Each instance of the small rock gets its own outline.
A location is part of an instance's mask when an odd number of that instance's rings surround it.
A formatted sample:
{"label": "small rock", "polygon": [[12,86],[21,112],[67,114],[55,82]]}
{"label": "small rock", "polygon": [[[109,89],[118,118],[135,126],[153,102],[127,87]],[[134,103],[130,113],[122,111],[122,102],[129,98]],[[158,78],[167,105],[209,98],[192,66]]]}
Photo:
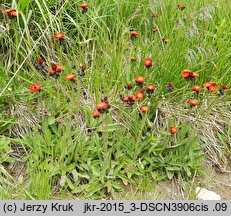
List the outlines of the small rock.
{"label": "small rock", "polygon": [[208,190],[204,188],[198,187],[196,187],[196,196],[198,200],[221,200],[221,197],[216,193],[212,191]]}

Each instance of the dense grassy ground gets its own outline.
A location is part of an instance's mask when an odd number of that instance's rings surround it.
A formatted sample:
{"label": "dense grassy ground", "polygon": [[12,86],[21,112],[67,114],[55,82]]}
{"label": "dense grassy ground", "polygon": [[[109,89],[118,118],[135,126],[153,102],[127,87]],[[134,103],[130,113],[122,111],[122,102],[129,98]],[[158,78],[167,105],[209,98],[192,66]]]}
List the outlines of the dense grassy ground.
{"label": "dense grassy ground", "polygon": [[[50,199],[55,197],[64,198],[68,196],[82,198],[113,198],[115,193],[126,189],[131,185],[141,191],[154,189],[157,182],[167,179],[175,180],[186,192],[188,185],[204,172],[202,164],[206,162],[224,172],[231,156],[230,122],[231,38],[230,26],[231,20],[231,2],[227,0],[181,1],[171,0],[94,0],[85,2],[73,0],[56,1],[52,0],[3,1],[0,14],[0,141],[0,199]],[[121,101],[121,97],[134,94],[148,84],[154,84],[156,89],[149,97],[144,90],[145,99],[136,101],[133,106]],[[98,118],[93,118],[92,113],[95,109],[95,105],[107,95],[110,108]],[[222,86],[228,87],[223,96],[217,91],[212,93],[203,87],[203,83],[215,82],[218,89]],[[63,66],[64,70],[57,79],[49,75],[48,71],[53,63]],[[185,69],[189,69],[199,74],[199,78],[188,80],[182,79],[181,72]],[[82,65],[86,66],[85,76],[76,75],[75,82],[64,80],[67,75],[78,72]],[[43,89],[37,93],[29,92],[30,84],[39,83]],[[17,9],[21,14],[15,18],[3,11],[7,8]],[[139,75],[146,79],[142,87],[136,85],[134,78]],[[59,32],[64,32],[64,41],[60,42],[52,36]],[[144,58],[152,58],[153,64],[149,69],[144,66]],[[138,31],[139,37],[133,41],[129,36],[129,31]],[[81,3],[89,3],[89,10],[82,15]],[[192,108],[188,103],[190,99],[197,99],[200,104]],[[192,90],[193,85],[201,85],[202,91],[198,94]],[[166,90],[169,81],[173,83],[175,90],[171,93]],[[139,108],[144,105],[150,107],[150,112],[142,113]],[[43,67],[38,70],[37,61],[40,57],[44,59]],[[168,129],[174,125],[178,132],[173,136]],[[176,5],[180,3],[187,7],[181,11]],[[130,83],[134,87],[130,90],[123,88]],[[168,39],[169,43],[163,43],[162,38]],[[157,13],[158,17],[152,18],[152,13]],[[159,28],[157,32],[151,31],[155,27]],[[137,61],[131,61],[131,57],[135,57]]]}

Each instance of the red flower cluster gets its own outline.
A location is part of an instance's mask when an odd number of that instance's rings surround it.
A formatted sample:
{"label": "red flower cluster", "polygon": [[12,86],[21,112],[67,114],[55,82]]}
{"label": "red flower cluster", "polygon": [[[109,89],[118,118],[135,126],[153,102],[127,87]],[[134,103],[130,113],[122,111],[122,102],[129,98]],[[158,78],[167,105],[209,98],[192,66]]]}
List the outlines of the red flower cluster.
{"label": "red flower cluster", "polygon": [[196,78],[199,78],[199,74],[196,73],[191,71],[191,70],[186,69],[182,71],[182,77],[187,80],[192,80]]}
{"label": "red flower cluster", "polygon": [[62,66],[60,66],[56,64],[52,64],[50,69],[48,71],[51,77],[52,76],[56,78],[60,77],[59,76],[59,73],[63,71],[64,69],[64,67]]}
{"label": "red flower cluster", "polygon": [[205,89],[206,88],[211,92],[217,92],[217,90],[218,90],[216,86],[218,85],[214,82],[206,82],[204,85]]}

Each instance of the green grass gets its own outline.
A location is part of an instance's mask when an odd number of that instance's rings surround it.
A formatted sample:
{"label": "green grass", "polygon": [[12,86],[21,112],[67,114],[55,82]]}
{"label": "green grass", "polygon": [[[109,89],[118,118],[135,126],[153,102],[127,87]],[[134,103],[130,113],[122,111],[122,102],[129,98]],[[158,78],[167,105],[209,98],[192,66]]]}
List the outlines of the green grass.
{"label": "green grass", "polygon": [[[202,161],[208,160],[214,165],[224,166],[230,162],[230,102],[231,46],[230,17],[231,3],[227,0],[184,1],[150,0],[137,1],[133,0],[95,0],[89,1],[89,10],[83,15],[79,6],[83,1],[64,0],[59,2],[42,0],[30,1],[4,1],[0,15],[0,109],[0,181],[1,185],[0,199],[51,199],[58,196],[64,199],[68,197],[88,198],[95,199],[112,197],[132,185],[142,192],[151,190],[150,186],[167,179],[176,179],[185,191],[194,178],[203,174]],[[137,75],[145,76],[145,84],[154,84],[156,88],[155,93],[130,107],[120,100],[120,95],[130,95],[139,90],[134,80]],[[218,87],[225,85],[229,87],[223,97],[204,89],[198,94],[192,91],[192,85],[202,85],[209,81],[216,82]],[[106,95],[110,104],[109,112],[101,115],[97,120],[91,117],[96,105]],[[64,66],[65,70],[61,72],[57,80],[47,74],[52,62]],[[76,82],[65,81],[65,76],[80,70],[80,65],[86,65],[85,77],[77,76]],[[181,71],[187,68],[198,73],[200,78],[187,82],[181,76]],[[3,12],[3,8],[14,8],[20,11],[20,16],[13,19]],[[43,87],[40,93],[30,93],[29,88],[32,83],[38,83]],[[64,32],[64,42],[61,46],[52,36],[58,32]],[[45,67],[41,70],[36,69],[35,64],[40,57],[45,58]],[[142,62],[149,56],[153,61],[153,66],[147,70]],[[142,115],[138,109],[143,105],[150,105],[150,112]],[[132,29],[141,35],[135,41],[131,41],[129,33]],[[188,99],[196,99],[200,102],[197,107],[189,108]],[[165,90],[168,82],[172,82],[176,90],[171,94]],[[178,130],[177,135],[171,135],[168,128],[174,124]],[[176,7],[179,3],[184,4],[187,8],[181,11]],[[134,88],[129,91],[123,87],[131,82]],[[23,165],[21,171],[15,175],[18,163]],[[161,42],[164,37],[171,41],[165,45]],[[158,13],[158,18],[151,19],[151,13]],[[158,27],[159,32],[152,32],[153,27]],[[131,56],[138,58],[135,62],[131,62]]]}

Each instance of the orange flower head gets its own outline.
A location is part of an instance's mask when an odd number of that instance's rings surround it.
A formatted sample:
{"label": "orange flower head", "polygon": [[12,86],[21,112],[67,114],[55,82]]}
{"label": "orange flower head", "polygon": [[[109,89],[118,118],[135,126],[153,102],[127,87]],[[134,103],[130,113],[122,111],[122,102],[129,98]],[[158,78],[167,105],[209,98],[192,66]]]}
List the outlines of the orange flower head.
{"label": "orange flower head", "polygon": [[64,67],[63,66],[59,66],[56,64],[52,64],[50,69],[47,71],[51,74],[49,75],[52,75],[56,74],[64,70]]}
{"label": "orange flower head", "polygon": [[140,109],[141,112],[144,113],[150,112],[150,107],[146,106],[141,106]]}
{"label": "orange flower head", "polygon": [[51,67],[48,71],[50,75],[54,75],[56,72],[56,70],[53,70]]}
{"label": "orange flower head", "polygon": [[139,38],[139,33],[135,31],[131,31],[130,34],[129,32],[131,40],[135,40],[138,36]]}
{"label": "orange flower head", "polygon": [[152,12],[151,17],[154,18],[158,17],[158,14],[157,13],[153,13]]}
{"label": "orange flower head", "polygon": [[128,97],[129,101],[135,101],[136,99],[137,98],[133,95]]}
{"label": "orange flower head", "polygon": [[64,70],[64,67],[62,66],[57,65],[56,72],[60,72]]}
{"label": "orange flower head", "polygon": [[16,17],[20,15],[18,11],[14,10],[13,9],[10,13],[10,14],[12,17]]}
{"label": "orange flower head", "polygon": [[182,78],[189,80],[192,80],[199,77],[199,74],[196,73],[191,71],[191,70],[186,69],[182,71],[182,76],[181,74]]}
{"label": "orange flower head", "polygon": [[153,93],[155,90],[155,86],[151,84],[150,84],[146,86],[146,91],[149,93]]}
{"label": "orange flower head", "polygon": [[176,127],[172,126],[169,128],[170,133],[173,135],[177,133],[177,131]]}
{"label": "orange flower head", "polygon": [[192,108],[192,106],[196,106],[200,103],[196,100],[191,99],[190,98],[189,103]]}
{"label": "orange flower head", "polygon": [[135,79],[135,81],[136,83],[141,85],[142,84],[144,83],[145,79],[143,76],[137,76]]}
{"label": "orange flower head", "polygon": [[129,96],[126,96],[122,97],[123,102],[128,102],[129,100]]}
{"label": "orange flower head", "polygon": [[76,77],[78,75],[74,74],[71,74],[67,76],[66,75],[65,80],[73,81]]}
{"label": "orange flower head", "polygon": [[37,83],[35,84],[31,84],[30,87],[30,92],[35,93],[41,91],[41,85]]}
{"label": "orange flower head", "polygon": [[214,82],[207,82],[205,83],[204,84],[205,89],[206,88],[211,92],[216,92],[217,90],[216,83]]}
{"label": "orange flower head", "polygon": [[63,32],[59,32],[59,33],[54,34],[54,36],[53,36],[55,39],[62,40],[64,39],[64,33]]}
{"label": "orange flower head", "polygon": [[199,74],[198,74],[194,72],[192,72],[191,77],[194,78],[199,78]]}
{"label": "orange flower head", "polygon": [[181,71],[183,72],[181,73],[186,72],[191,73],[192,71],[188,69],[185,69]]}
{"label": "orange flower head", "polygon": [[83,4],[82,4],[79,6],[83,9],[90,7],[89,6],[89,5],[85,3]]}
{"label": "orange flower head", "polygon": [[[135,95],[131,95],[133,96],[124,97],[124,100],[123,101],[127,102],[129,105],[133,105],[136,99],[136,96]],[[128,101],[126,101],[126,100],[127,100]]]}
{"label": "orange flower head", "polygon": [[4,13],[10,14],[10,12],[11,12],[15,9],[4,9],[4,11],[3,9]]}
{"label": "orange flower head", "polygon": [[211,82],[206,82],[205,84],[204,82],[204,87],[208,89],[211,84]]}
{"label": "orange flower head", "polygon": [[165,43],[169,43],[169,39],[163,38],[162,37],[162,42]]}
{"label": "orange flower head", "polygon": [[208,89],[210,86],[214,86],[218,85],[214,82],[206,82],[204,85],[204,87]]}
{"label": "orange flower head", "polygon": [[144,66],[145,64],[146,68],[148,68],[152,66],[152,59],[150,58],[146,58],[144,61]]}
{"label": "orange flower head", "polygon": [[156,27],[152,29],[152,32],[157,32],[158,30],[158,28]]}
{"label": "orange flower head", "polygon": [[131,36],[135,36],[138,37],[139,35],[139,33],[135,31],[131,31],[130,34]]}
{"label": "orange flower head", "polygon": [[7,14],[13,16],[11,17],[16,17],[20,15],[20,14],[17,10],[13,9],[5,9],[4,12],[7,13]]}
{"label": "orange flower head", "polygon": [[181,4],[177,4],[177,6],[180,10],[184,10],[185,8],[185,6]]}
{"label": "orange flower head", "polygon": [[216,86],[212,85],[210,85],[208,89],[209,91],[213,93],[216,92],[218,91],[216,90],[218,90]]}
{"label": "orange flower head", "polygon": [[82,9],[82,14],[85,14],[88,10],[89,5],[85,3],[86,4],[81,4],[80,6]]}
{"label": "orange flower head", "polygon": [[190,77],[190,73],[193,73],[189,70],[183,70],[182,73],[182,78],[186,79]]}
{"label": "orange flower head", "polygon": [[135,93],[135,95],[136,99],[141,100],[145,99],[144,98],[144,94],[141,92],[139,91]]}
{"label": "orange flower head", "polygon": [[99,111],[96,111],[92,112],[93,119],[94,118],[99,118],[101,114]]}
{"label": "orange flower head", "polygon": [[96,104],[96,110],[102,113],[107,110],[108,106],[108,104],[104,102],[98,102],[100,103]]}
{"label": "orange flower head", "polygon": [[132,55],[131,60],[132,62],[137,60],[135,56],[134,58]]}
{"label": "orange flower head", "polygon": [[193,91],[198,92],[200,92],[202,90],[200,86],[196,85],[192,86]]}

